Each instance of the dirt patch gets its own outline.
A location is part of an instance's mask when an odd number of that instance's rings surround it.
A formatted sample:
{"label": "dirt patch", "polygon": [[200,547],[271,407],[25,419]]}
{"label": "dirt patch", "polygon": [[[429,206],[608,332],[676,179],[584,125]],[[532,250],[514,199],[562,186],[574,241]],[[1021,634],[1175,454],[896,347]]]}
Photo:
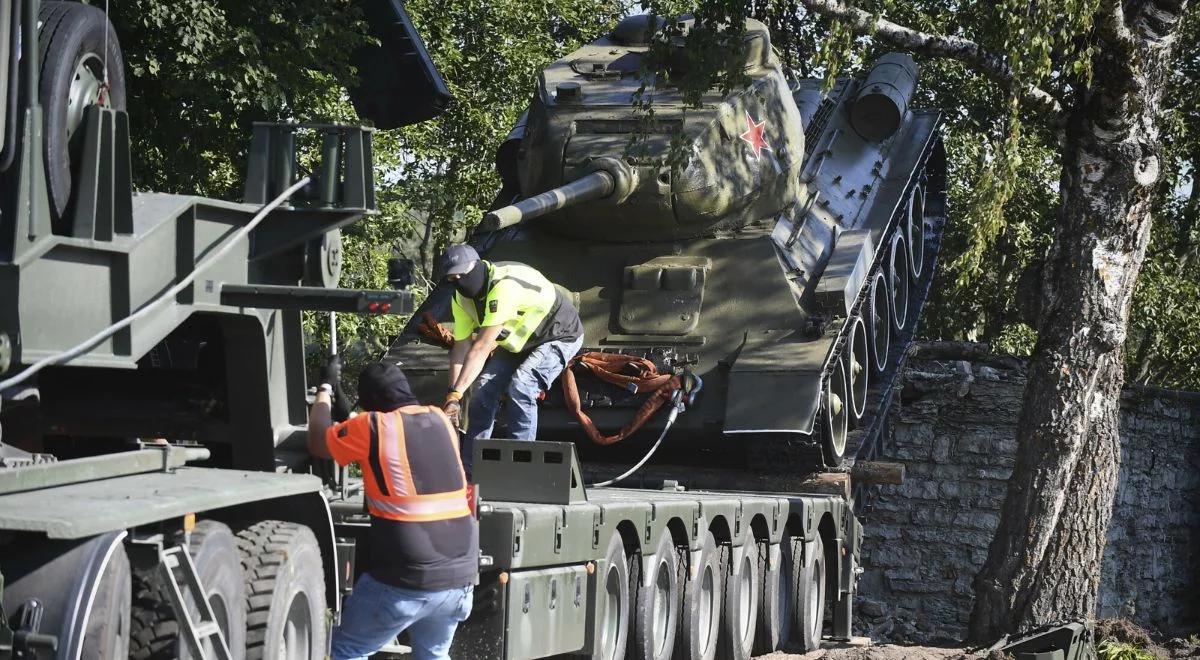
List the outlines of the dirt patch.
{"label": "dirt patch", "polygon": [[885,644],[881,645],[859,648],[824,649],[805,654],[793,654],[778,652],[760,657],[764,660],[963,660],[976,657],[968,654],[962,649],[907,646]]}

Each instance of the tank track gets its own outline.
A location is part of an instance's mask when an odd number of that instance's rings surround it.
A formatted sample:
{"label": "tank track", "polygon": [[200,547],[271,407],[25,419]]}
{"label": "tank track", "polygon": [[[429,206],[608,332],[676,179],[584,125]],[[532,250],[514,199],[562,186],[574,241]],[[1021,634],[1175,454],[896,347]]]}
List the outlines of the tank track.
{"label": "tank track", "polygon": [[[935,189],[927,188],[923,225],[924,246],[921,276],[909,285],[906,321],[900,332],[892,331],[886,367],[881,375],[870,377],[863,418],[847,432],[843,464],[836,467],[828,466],[823,455],[820,431],[823,427],[825,411],[820,412],[814,434],[806,437],[793,434],[760,434],[747,438],[745,443],[746,463],[751,470],[761,473],[790,474],[830,471],[848,472],[856,460],[869,460],[881,453],[888,408],[910,346],[918,331],[921,313],[928,296],[936,269],[945,222],[945,189],[940,185]],[[848,330],[855,318],[862,318],[870,297],[869,286],[862,291],[852,313],[843,326]],[[932,159],[927,154],[920,179],[939,184],[944,180],[944,173],[933,169]],[[835,365],[849,345],[848,332],[843,330],[835,346],[831,365]],[[901,222],[893,222],[882,244],[889,245],[895,233],[902,230]],[[886,258],[880,258],[866,281],[871,282],[876,275],[887,267]],[[832,378],[832,369],[827,371],[822,378],[822,392],[828,378]],[[888,250],[881,250],[883,257],[887,257]]]}

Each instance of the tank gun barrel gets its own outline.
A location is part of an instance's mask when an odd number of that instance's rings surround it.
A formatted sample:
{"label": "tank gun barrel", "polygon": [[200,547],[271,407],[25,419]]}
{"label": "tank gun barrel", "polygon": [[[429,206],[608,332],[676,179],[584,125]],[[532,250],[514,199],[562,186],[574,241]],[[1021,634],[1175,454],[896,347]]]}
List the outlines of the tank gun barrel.
{"label": "tank gun barrel", "polygon": [[615,192],[616,182],[612,174],[606,171],[599,170],[571,182],[550,190],[487,213],[480,226],[486,231],[494,231],[577,204],[607,197]]}

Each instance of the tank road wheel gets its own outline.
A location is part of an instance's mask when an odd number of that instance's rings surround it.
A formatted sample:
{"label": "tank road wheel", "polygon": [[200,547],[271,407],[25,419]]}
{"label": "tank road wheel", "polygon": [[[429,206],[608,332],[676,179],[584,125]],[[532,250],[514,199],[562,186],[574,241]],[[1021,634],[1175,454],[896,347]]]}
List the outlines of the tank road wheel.
{"label": "tank road wheel", "polygon": [[681,624],[679,631],[680,651],[675,657],[687,660],[711,660],[716,657],[718,636],[720,631],[722,615],[722,602],[725,589],[724,581],[728,557],[727,546],[718,546],[712,533],[708,531],[705,535],[699,558],[691,568],[689,578],[684,585]]}
{"label": "tank road wheel", "polygon": [[923,184],[916,184],[913,189],[906,211],[908,232],[906,238],[908,242],[909,273],[914,283],[920,279],[922,273],[924,257],[924,222],[925,190]]}
{"label": "tank road wheel", "polygon": [[893,236],[888,262],[888,290],[890,301],[892,328],[899,337],[907,321],[908,301],[909,294],[908,251],[904,236],[898,232]]}
{"label": "tank road wheel", "polygon": [[781,648],[790,637],[792,625],[793,579],[792,575],[793,565],[790,537],[785,536],[779,544],[771,544],[766,538],[757,542],[758,554],[757,560],[761,586],[761,597],[753,652],[757,655],[770,653]]}
{"label": "tank road wheel", "polygon": [[870,291],[869,308],[870,359],[874,375],[881,375],[886,369],[890,343],[891,315],[888,285],[884,270],[877,271],[872,279]]}
{"label": "tank road wheel", "polygon": [[306,526],[280,521],[269,520],[259,522],[240,531],[237,536],[247,594],[246,659],[253,660],[265,658],[293,660],[304,660],[324,656],[326,646],[325,595],[324,573],[319,546],[311,530]]}
{"label": "tank road wheel", "polygon": [[845,352],[849,394],[851,403],[851,415],[850,420],[856,425],[862,418],[865,413],[869,378],[868,369],[869,358],[868,335],[865,322],[859,315],[851,319],[852,326],[849,336],[849,350]]}
{"label": "tank road wheel", "polygon": [[756,546],[747,541],[738,552],[733,552],[731,547],[722,545],[722,551],[732,554],[732,561],[722,561],[722,565],[728,567],[725,582],[721,625],[717,657],[723,660],[748,660],[753,651],[761,590],[758,555]]}
{"label": "tank road wheel", "polygon": [[606,592],[606,608],[598,614],[600,618],[591,657],[595,660],[621,660],[625,655],[628,638],[630,618],[630,597],[629,566],[622,538],[619,533],[614,533],[610,541],[605,557],[604,573],[600,581],[601,588]]}
{"label": "tank road wheel", "polygon": [[680,611],[680,562],[670,535],[664,532],[650,565],[648,579],[643,579],[636,600],[636,623],[634,631],[634,658],[638,660],[669,660],[672,656]]}
{"label": "tank road wheel", "polygon": [[819,645],[822,635],[825,601],[825,584],[826,578],[823,542],[818,532],[813,542],[806,544],[802,552],[796,551],[794,558],[795,590],[795,622],[797,640],[805,653],[816,650]]}
{"label": "tank road wheel", "polygon": [[848,424],[852,406],[849,397],[845,365],[845,361],[840,358],[834,364],[833,372],[827,377],[822,403],[821,420],[821,447],[825,465],[829,467],[838,467],[843,463],[846,451]]}
{"label": "tank road wheel", "polygon": [[[45,161],[51,212],[55,218],[61,217],[69,202],[74,172],[71,139],[82,122],[85,109],[93,104],[125,110],[125,89],[122,56],[116,34],[102,10],[77,2],[43,2],[38,13],[41,72],[39,98],[44,114]],[[104,88],[107,61],[107,89]]]}
{"label": "tank road wheel", "polygon": [[85,660],[103,660],[129,657],[130,635],[131,577],[130,561],[123,545],[118,543],[114,548],[97,586],[88,617],[88,623],[81,646],[80,659]]}
{"label": "tank road wheel", "polygon": [[[241,562],[236,539],[227,525],[212,520],[201,520],[189,536],[188,550],[211,607],[233,658],[240,659],[244,657],[246,641],[246,586],[242,575]],[[133,608],[133,642],[130,657],[142,660],[153,658],[193,658],[192,654],[183,637],[166,589],[156,570],[138,579],[137,601]],[[198,617],[198,608],[188,595],[189,609],[194,620]],[[211,642],[201,640],[207,658],[211,655]]]}

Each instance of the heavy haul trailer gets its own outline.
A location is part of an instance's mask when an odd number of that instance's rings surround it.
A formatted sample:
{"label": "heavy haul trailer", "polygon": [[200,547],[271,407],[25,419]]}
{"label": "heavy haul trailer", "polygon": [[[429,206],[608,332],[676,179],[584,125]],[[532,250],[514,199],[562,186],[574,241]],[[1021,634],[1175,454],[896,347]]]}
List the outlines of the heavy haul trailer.
{"label": "heavy haul trailer", "polygon": [[[337,544],[321,478],[311,475],[304,444],[307,416],[302,310],[406,314],[412,306],[409,292],[338,290],[341,228],[375,211],[370,128],[315,124],[255,124],[242,203],[133,190],[120,44],[102,9],[74,2],[0,1],[0,433],[0,657],[63,658],[263,657],[318,658],[326,654],[330,613],[336,616],[352,553]],[[400,4],[389,0],[362,1],[380,43],[354,55],[375,62],[351,96],[380,128],[399,126],[432,116],[445,104],[446,92]],[[297,143],[317,145],[312,173],[301,172]]]}
{"label": "heavy haul trailer", "polygon": [[459,630],[451,655],[456,658],[533,658],[567,654],[610,660],[621,658],[745,658],[793,644],[812,650],[823,637],[849,638],[862,532],[849,499],[838,495],[793,493],[783,494],[606,488],[585,488],[572,443],[481,440],[475,451],[474,477],[487,502],[480,510],[480,540],[484,563],[471,617]]}

